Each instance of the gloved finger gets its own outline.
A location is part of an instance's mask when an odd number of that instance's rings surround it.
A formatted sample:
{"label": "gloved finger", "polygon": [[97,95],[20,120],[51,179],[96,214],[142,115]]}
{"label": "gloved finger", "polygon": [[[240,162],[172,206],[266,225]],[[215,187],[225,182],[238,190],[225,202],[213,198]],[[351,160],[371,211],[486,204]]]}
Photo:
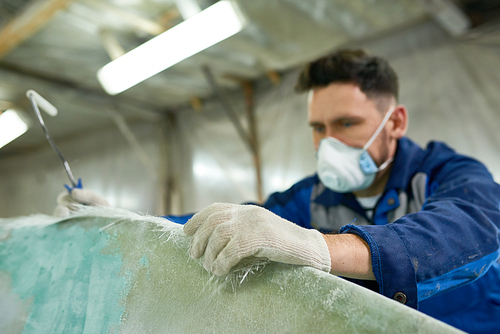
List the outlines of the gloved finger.
{"label": "gloved finger", "polygon": [[64,191],[60,193],[57,198],[57,204],[62,206],[69,207],[70,205],[75,203],[75,201],[70,195],[67,191]]}
{"label": "gloved finger", "polygon": [[213,204],[205,208],[196,214],[190,219],[186,223],[183,228],[183,232],[188,236],[193,236],[199,228],[207,219],[211,215],[216,212],[224,210],[228,208],[230,204],[217,203],[213,203]]}
{"label": "gloved finger", "polygon": [[90,205],[109,206],[109,204],[106,199],[105,199],[94,192],[90,190],[86,189],[82,189],[76,188],[71,191],[71,197],[76,201],[79,203],[86,205]]}
{"label": "gloved finger", "polygon": [[67,217],[70,215],[70,211],[68,207],[61,205],[57,205],[55,209],[54,210],[53,215],[57,217],[61,217],[62,218]]}
{"label": "gloved finger", "polygon": [[77,210],[78,208],[78,202],[74,199],[71,196],[67,191],[63,191],[65,192],[60,193],[57,199],[58,204],[55,210],[54,209],[54,214],[55,216],[64,217],[69,216],[72,212]]}
{"label": "gloved finger", "polygon": [[198,229],[206,220],[212,212],[211,213],[210,207],[207,207],[194,215],[184,224],[183,229],[183,233],[188,236],[192,236],[196,233]]}
{"label": "gloved finger", "polygon": [[224,211],[218,211],[213,213],[205,219],[195,233],[193,237],[189,251],[190,256],[196,259],[202,256],[205,252],[208,243],[211,238],[214,231],[217,227],[226,222],[230,219],[230,213],[229,209]]}
{"label": "gloved finger", "polygon": [[208,241],[205,251],[204,260],[203,265],[206,270],[212,271],[212,267],[213,263],[219,254],[226,246],[230,241],[235,231],[232,224],[226,223],[217,226],[214,230]]}
{"label": "gloved finger", "polygon": [[252,245],[242,243],[242,240],[234,239],[229,241],[222,251],[218,255],[211,265],[210,269],[215,275],[220,276],[225,275],[229,273],[230,269],[237,265],[242,259],[252,256],[254,256],[258,249]]}

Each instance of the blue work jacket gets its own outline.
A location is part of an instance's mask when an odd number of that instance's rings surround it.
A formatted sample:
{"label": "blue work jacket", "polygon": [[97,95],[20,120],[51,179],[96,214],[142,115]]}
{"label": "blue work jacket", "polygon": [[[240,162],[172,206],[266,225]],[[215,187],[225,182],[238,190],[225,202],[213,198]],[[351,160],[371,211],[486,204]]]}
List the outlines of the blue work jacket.
{"label": "blue work jacket", "polygon": [[[303,179],[284,192],[273,193],[263,206],[285,219],[305,228],[316,229],[324,233],[353,233],[364,239],[370,247],[373,271],[377,281],[349,280],[394,299],[453,326],[471,333],[500,333],[500,186],[494,182],[491,175],[484,165],[473,159],[456,153],[443,143],[430,142],[425,150],[407,138],[402,138],[399,142],[386,187],[369,219],[353,194],[336,193],[326,188],[316,175]],[[169,218],[183,224],[190,216]]]}
{"label": "blue work jacket", "polygon": [[276,214],[305,228],[314,228],[326,233],[353,233],[364,239],[370,247],[373,270],[377,282],[352,280],[451,325],[471,333],[500,333],[500,186],[494,182],[491,175],[484,165],[473,159],[456,153],[443,143],[430,142],[425,150],[407,138],[402,138],[399,142],[387,185],[374,210],[373,217],[369,219],[353,194],[336,193],[326,188],[315,175],[298,182],[285,192],[272,194],[264,206]]}

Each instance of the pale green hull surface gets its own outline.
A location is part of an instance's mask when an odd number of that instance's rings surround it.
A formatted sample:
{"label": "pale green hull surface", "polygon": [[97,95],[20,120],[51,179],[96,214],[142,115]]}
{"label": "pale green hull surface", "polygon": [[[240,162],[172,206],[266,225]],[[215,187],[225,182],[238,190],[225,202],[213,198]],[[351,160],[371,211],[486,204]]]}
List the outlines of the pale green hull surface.
{"label": "pale green hull surface", "polygon": [[339,278],[314,269],[270,263],[250,270],[243,268],[227,277],[217,278],[206,272],[198,261],[190,259],[187,253],[190,239],[182,235],[182,227],[160,218],[144,217],[125,212],[93,209],[90,216],[74,218],[54,225],[55,219],[44,216],[23,217],[0,221],[0,333],[314,333],[454,333],[458,331],[417,311]]}

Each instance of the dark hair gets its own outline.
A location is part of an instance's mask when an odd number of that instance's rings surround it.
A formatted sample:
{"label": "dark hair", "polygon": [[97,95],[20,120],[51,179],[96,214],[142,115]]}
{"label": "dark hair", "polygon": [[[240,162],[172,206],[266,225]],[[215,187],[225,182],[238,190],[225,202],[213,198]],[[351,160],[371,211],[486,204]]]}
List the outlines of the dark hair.
{"label": "dark hair", "polygon": [[355,84],[370,98],[374,98],[384,96],[392,96],[398,101],[398,78],[396,73],[390,66],[387,61],[379,57],[371,56],[363,50],[341,50],[316,60],[306,65],[300,74],[295,89],[298,92],[304,92],[317,87],[325,87],[334,82]]}

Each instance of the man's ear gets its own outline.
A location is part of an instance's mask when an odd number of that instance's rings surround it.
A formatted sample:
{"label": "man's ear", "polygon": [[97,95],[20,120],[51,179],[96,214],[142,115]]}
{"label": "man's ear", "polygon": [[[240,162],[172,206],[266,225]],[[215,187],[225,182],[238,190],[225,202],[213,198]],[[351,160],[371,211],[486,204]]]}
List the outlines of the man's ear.
{"label": "man's ear", "polygon": [[408,114],[405,105],[398,105],[388,120],[392,121],[392,125],[389,129],[390,134],[393,138],[398,139],[402,138],[406,134],[408,126]]}

